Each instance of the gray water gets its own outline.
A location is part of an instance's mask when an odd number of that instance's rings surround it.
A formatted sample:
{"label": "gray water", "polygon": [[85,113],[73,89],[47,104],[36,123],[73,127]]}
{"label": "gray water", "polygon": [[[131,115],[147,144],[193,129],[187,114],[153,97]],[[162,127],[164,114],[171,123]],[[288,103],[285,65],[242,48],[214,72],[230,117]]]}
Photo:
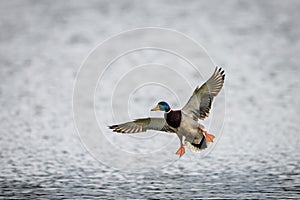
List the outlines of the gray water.
{"label": "gray water", "polygon": [[[66,198],[72,199],[113,198],[143,199],[150,198],[188,199],[205,198],[254,199],[261,198],[300,199],[300,140],[299,129],[300,53],[300,1],[187,1],[123,1],[119,3],[108,1],[18,1],[0,1],[0,61],[1,65],[0,82],[1,127],[0,132],[0,197],[4,199],[47,198],[55,199]],[[222,66],[226,71],[226,115],[222,136],[216,146],[208,156],[200,159],[190,160],[189,153],[173,164],[160,170],[140,173],[136,172],[125,172],[108,167],[95,160],[82,145],[74,127],[72,112],[72,96],[74,80],[80,65],[91,49],[112,35],[129,29],[151,26],[170,28],[185,33],[196,40],[205,47],[216,64]]]}

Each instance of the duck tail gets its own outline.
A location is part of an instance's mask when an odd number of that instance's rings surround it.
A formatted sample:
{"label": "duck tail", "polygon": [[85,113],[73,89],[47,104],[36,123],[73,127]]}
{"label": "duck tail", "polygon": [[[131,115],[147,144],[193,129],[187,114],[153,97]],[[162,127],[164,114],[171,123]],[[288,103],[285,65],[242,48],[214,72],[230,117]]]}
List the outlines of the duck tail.
{"label": "duck tail", "polygon": [[194,152],[199,152],[204,149],[207,148],[207,145],[205,137],[203,136],[199,144],[191,143],[187,141],[185,141],[185,146],[189,149]]}

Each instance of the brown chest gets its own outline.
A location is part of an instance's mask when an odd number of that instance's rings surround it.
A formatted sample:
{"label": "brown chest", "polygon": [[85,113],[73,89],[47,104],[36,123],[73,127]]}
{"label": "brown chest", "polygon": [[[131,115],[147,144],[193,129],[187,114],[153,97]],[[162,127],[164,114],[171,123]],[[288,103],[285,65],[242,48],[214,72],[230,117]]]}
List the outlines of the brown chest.
{"label": "brown chest", "polygon": [[174,111],[170,111],[168,114],[167,112],[165,117],[168,124],[170,126],[174,128],[178,128],[180,126],[181,120],[182,114],[181,116],[181,112],[180,110],[176,110]]}

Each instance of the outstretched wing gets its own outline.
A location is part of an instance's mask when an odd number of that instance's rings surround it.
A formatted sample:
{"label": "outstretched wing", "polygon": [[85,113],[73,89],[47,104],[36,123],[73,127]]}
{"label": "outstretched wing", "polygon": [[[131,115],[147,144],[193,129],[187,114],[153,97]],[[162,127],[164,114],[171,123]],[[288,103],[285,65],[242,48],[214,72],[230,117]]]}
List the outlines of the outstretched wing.
{"label": "outstretched wing", "polygon": [[168,132],[176,132],[172,129],[173,128],[169,126],[164,118],[141,118],[143,119],[138,119],[134,120],[134,121],[116,125],[109,126],[110,129],[113,129],[113,132],[128,133],[134,133],[145,132],[148,130],[154,130]]}
{"label": "outstretched wing", "polygon": [[220,91],[224,83],[225,78],[225,74],[223,69],[221,68],[216,67],[216,68],[212,76],[199,88],[199,86],[195,89],[193,94],[190,98],[186,105],[183,107],[182,111],[186,114],[192,116],[196,121],[198,118],[202,120],[208,116],[210,111],[213,99]]}

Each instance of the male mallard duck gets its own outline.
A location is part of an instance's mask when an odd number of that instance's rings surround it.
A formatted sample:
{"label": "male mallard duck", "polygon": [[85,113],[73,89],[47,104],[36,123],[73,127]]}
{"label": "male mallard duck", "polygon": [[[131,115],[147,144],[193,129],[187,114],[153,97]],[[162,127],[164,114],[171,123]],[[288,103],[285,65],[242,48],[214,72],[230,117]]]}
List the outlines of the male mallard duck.
{"label": "male mallard duck", "polygon": [[209,115],[213,99],[220,91],[223,85],[225,77],[224,69],[216,67],[216,68],[213,74],[201,87],[197,86],[186,105],[180,110],[171,110],[169,104],[163,101],[158,103],[151,111],[158,111],[156,110],[164,111],[164,118],[144,118],[121,124],[109,126],[115,132],[126,133],[134,133],[145,132],[148,130],[154,130],[172,133],[176,133],[180,140],[180,147],[176,153],[181,156],[185,153],[185,149],[182,140],[185,136],[185,145],[195,151],[199,151],[207,147],[207,142],[213,142],[215,136],[204,130],[204,126],[198,123],[198,119],[203,120]]}

